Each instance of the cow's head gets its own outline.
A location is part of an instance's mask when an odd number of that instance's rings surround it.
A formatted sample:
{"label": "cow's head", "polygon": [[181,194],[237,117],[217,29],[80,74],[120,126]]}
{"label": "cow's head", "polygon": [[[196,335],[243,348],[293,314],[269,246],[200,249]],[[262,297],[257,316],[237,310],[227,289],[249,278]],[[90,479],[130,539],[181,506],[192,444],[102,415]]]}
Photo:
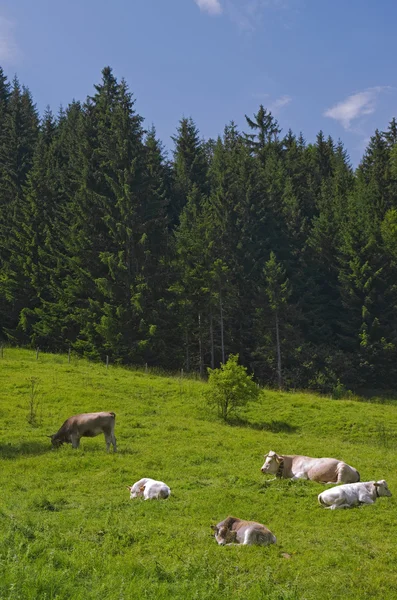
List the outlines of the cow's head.
{"label": "cow's head", "polygon": [[378,496],[384,496],[391,497],[392,495],[385,480],[380,480],[374,483],[377,493]]}
{"label": "cow's head", "polygon": [[262,473],[267,474],[271,474],[275,475],[279,469],[280,463],[283,459],[273,451],[268,451],[270,452],[265,456],[265,461],[261,469]]}
{"label": "cow's head", "polygon": [[143,496],[145,488],[145,485],[138,486],[137,487],[135,483],[133,486],[127,486],[127,487],[130,492],[130,499],[131,499]]}
{"label": "cow's head", "polygon": [[221,526],[217,525],[215,526],[211,526],[214,531],[214,536],[216,540],[219,545],[225,545],[230,543],[234,543],[236,540],[236,532],[224,525]]}
{"label": "cow's head", "polygon": [[65,441],[64,439],[57,434],[46,436],[51,439],[52,446],[56,448],[59,448]]}

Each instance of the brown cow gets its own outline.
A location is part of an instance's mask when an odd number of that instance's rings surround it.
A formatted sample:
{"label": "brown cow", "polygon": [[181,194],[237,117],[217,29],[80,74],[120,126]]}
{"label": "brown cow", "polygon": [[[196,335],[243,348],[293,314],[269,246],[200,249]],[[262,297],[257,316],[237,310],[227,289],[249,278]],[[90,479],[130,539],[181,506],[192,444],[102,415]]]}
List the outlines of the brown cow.
{"label": "brown cow", "polygon": [[262,524],[255,522],[243,520],[229,516],[225,520],[212,527],[215,532],[215,538],[219,545],[239,544],[250,545],[267,545],[276,543],[276,538],[270,530]]}
{"label": "brown cow", "polygon": [[50,436],[53,447],[58,447],[65,443],[71,443],[73,448],[79,447],[81,437],[94,437],[102,433],[104,434],[106,442],[107,452],[112,444],[114,452],[117,452],[116,439],[114,434],[115,420],[115,412],[99,412],[97,413],[88,413],[76,415],[69,418],[65,421],[57,433]]}
{"label": "brown cow", "polygon": [[342,461],[332,458],[315,458],[298,455],[282,455],[270,450],[265,457],[265,462],[260,470],[265,474],[273,474],[278,478],[282,478],[295,480],[300,479],[306,479],[323,483],[354,483],[360,481],[360,474],[355,468]]}

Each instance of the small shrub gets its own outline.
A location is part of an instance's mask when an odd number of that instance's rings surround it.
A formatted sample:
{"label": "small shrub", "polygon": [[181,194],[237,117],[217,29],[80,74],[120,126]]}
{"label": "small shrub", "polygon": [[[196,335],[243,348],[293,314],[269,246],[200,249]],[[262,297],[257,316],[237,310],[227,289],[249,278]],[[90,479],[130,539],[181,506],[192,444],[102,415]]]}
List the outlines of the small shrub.
{"label": "small shrub", "polygon": [[340,382],[339,378],[335,386],[333,387],[331,397],[338,400],[341,399],[347,399],[351,398],[353,394],[352,394],[351,390],[348,389]]}
{"label": "small shrub", "polygon": [[218,369],[208,369],[209,376],[207,389],[205,393],[210,406],[217,409],[219,416],[226,422],[231,415],[236,415],[241,407],[245,406],[248,402],[257,400],[260,392],[251,375],[247,375],[247,369],[243,366],[238,364],[238,354],[230,356],[227,362]]}

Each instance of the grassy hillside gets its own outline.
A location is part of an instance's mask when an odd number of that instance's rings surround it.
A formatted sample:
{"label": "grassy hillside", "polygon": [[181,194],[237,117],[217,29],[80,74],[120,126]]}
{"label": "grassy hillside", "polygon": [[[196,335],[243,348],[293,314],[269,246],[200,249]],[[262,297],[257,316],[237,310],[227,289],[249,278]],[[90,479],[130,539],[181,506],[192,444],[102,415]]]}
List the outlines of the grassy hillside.
{"label": "grassy hillside", "polygon": [[[239,426],[226,426],[206,411],[202,400],[203,382],[157,376],[110,366],[94,364],[73,358],[40,354],[38,361],[34,352],[7,349],[0,361],[1,470],[0,523],[0,598],[20,600],[54,599],[205,598],[278,599],[397,598],[397,554],[395,530],[397,489],[396,456],[397,407],[392,404],[375,404],[326,399],[311,395],[263,391],[259,404],[250,407]],[[317,504],[317,495],[325,486],[312,482],[267,481],[260,471],[264,453],[271,449],[281,452],[340,457],[359,469],[362,480],[385,478],[395,497],[379,499],[375,505],[351,510],[326,511]],[[119,454],[106,454],[104,436],[83,440],[78,451],[66,446],[54,451],[46,434],[54,433],[67,417],[80,412],[114,410]],[[219,547],[211,535],[210,525],[230,515],[262,522],[276,534],[279,544],[268,548],[235,546]],[[171,486],[172,498],[161,502],[130,501],[126,486],[145,476],[161,479]],[[39,424],[28,424],[31,377],[36,380]]]}

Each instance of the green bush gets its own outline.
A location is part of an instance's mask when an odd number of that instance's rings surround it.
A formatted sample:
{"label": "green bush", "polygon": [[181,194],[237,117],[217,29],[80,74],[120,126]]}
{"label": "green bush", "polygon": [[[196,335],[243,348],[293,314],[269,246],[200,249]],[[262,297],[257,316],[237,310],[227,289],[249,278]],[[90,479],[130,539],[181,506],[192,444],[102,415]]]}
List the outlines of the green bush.
{"label": "green bush", "polygon": [[230,416],[238,414],[238,409],[244,406],[250,401],[254,401],[258,399],[260,391],[252,379],[252,375],[247,375],[247,369],[243,366],[238,364],[239,355],[230,355],[227,362],[218,369],[212,369],[208,368],[209,379],[207,389],[205,393],[210,406],[217,409],[219,415],[223,420],[227,421]]}

